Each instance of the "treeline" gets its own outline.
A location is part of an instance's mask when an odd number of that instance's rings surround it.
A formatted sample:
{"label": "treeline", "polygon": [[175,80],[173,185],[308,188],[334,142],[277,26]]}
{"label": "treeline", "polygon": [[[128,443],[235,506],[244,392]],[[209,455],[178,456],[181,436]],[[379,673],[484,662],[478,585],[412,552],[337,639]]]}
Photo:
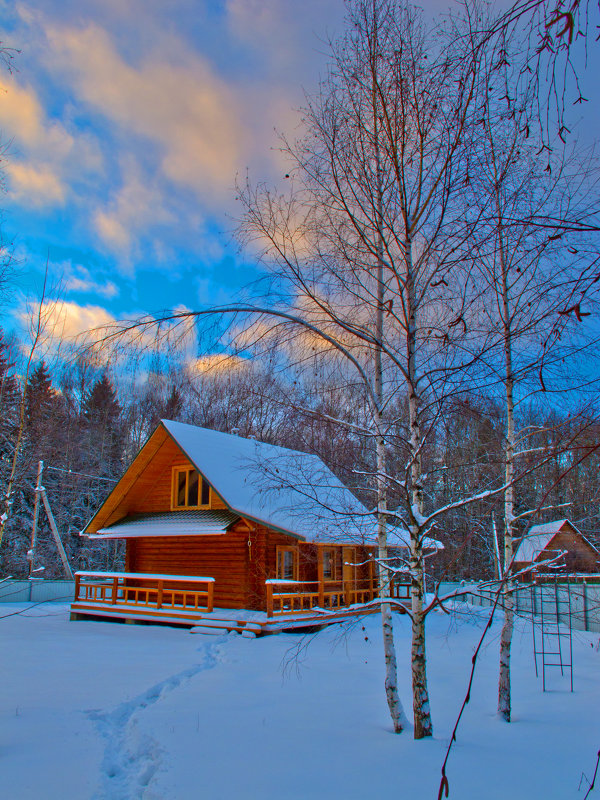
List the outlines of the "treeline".
{"label": "treeline", "polygon": [[[121,370],[119,378],[83,359],[51,367],[43,360],[35,366],[23,391],[10,344],[0,337],[0,478],[4,492],[23,411],[23,431],[11,504],[0,552],[0,575],[28,576],[36,480],[39,460],[44,462],[43,481],[72,569],[123,569],[123,549],[119,543],[96,543],[79,535],[161,418],[183,421],[319,455],[370,509],[373,505],[375,465],[374,438],[360,434],[367,401],[358,387],[316,374],[298,381],[252,362],[238,359],[151,372],[142,379],[133,379]],[[516,484],[517,514],[526,514],[516,524],[521,535],[532,521],[569,517],[591,540],[600,543],[600,455],[594,451],[600,432],[596,421],[555,411],[541,426],[539,409],[528,407],[520,426],[538,426],[539,432],[529,440],[532,455],[523,454],[523,478]],[[424,455],[424,468],[434,495],[426,499],[431,506],[443,507],[471,492],[496,487],[503,473],[503,440],[505,424],[501,404],[486,396],[460,397],[436,425]],[[432,534],[444,544],[444,551],[427,561],[428,572],[434,577],[448,579],[493,577],[495,570],[494,524],[500,541],[503,516],[502,500],[498,497],[450,510]],[[62,567],[42,508],[33,567],[36,576],[63,577]],[[406,401],[399,400],[388,412],[390,437],[399,445],[391,450],[390,471],[400,475],[404,469],[407,419]],[[391,511],[402,502],[391,490],[388,503]],[[539,449],[548,454],[540,462]]]}

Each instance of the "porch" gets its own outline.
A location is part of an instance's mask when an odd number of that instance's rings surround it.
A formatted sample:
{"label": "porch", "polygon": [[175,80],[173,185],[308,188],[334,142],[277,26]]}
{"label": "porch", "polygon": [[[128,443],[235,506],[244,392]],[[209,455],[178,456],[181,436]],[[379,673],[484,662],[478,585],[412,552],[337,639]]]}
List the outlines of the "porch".
{"label": "porch", "polygon": [[[324,612],[333,612],[353,606],[368,603],[378,597],[378,591],[372,577],[364,581],[298,581],[282,579],[266,580],[267,596],[267,617],[279,615],[304,613],[316,610]],[[410,599],[410,583],[403,583],[391,580],[390,585],[390,597],[407,603]]]}
{"label": "porch", "polygon": [[71,610],[71,618],[76,619],[82,616],[101,616],[130,619],[141,618],[159,621],[167,621],[190,625],[199,614],[213,612],[214,578],[208,577],[122,572],[100,572],[80,571],[75,574],[75,590]]}
{"label": "porch", "polygon": [[[273,579],[265,581],[266,597],[266,612],[246,609],[214,609],[215,580],[211,577],[125,572],[97,572],[83,571],[76,573],[74,598],[71,607],[71,619],[90,617],[117,619],[132,623],[138,621],[181,625],[190,627],[199,625],[220,630],[252,630],[256,634],[277,632],[299,626],[317,626],[331,624],[349,616],[373,612],[377,607],[361,607],[377,597],[377,590],[372,581],[300,581]],[[409,599],[409,584],[396,583],[391,585],[391,597],[405,601]]]}

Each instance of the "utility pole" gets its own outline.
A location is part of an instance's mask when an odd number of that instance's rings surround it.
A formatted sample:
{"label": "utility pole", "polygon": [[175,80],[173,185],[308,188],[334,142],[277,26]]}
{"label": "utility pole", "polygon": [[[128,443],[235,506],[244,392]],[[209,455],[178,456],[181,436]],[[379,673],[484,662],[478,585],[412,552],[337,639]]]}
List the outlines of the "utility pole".
{"label": "utility pole", "polygon": [[37,479],[36,481],[32,530],[30,548],[27,554],[27,558],[29,562],[29,579],[32,578],[34,558],[37,536],[39,512],[39,502],[42,483],[42,475],[44,466],[44,462],[40,460],[38,463]]}
{"label": "utility pole", "polygon": [[45,488],[42,483],[42,475],[44,466],[44,462],[40,461],[38,465],[38,472],[35,490],[34,515],[30,550],[28,553],[28,559],[30,563],[29,572],[29,577],[31,577],[33,566],[33,562],[37,533],[39,509],[39,498],[41,497],[60,558],[68,578],[73,579],[73,573],[68,561],[67,557],[50,505]]}

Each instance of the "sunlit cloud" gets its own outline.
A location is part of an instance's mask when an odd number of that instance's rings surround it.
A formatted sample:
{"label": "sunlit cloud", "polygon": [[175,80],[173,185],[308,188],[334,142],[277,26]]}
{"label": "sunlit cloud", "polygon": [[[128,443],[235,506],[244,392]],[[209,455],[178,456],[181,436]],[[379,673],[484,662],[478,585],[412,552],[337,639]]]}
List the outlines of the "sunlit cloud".
{"label": "sunlit cloud", "polygon": [[75,138],[60,121],[49,119],[33,87],[20,85],[14,76],[0,82],[0,114],[3,138],[8,142],[9,157],[6,166],[9,183],[9,197],[14,202],[39,208],[65,204],[69,181],[72,176],[79,180],[84,173],[96,171],[100,167],[101,159],[93,138],[87,133]]}
{"label": "sunlit cloud", "polygon": [[234,90],[215,74],[209,63],[198,54],[186,52],[182,42],[179,55],[180,63],[170,63],[160,54],[146,55],[138,65],[129,64],[118,52],[108,32],[97,25],[91,24],[82,29],[49,25],[46,29],[55,65],[65,73],[81,99],[127,130],[152,140],[161,150],[161,167],[165,176],[177,183],[192,187],[201,195],[230,192],[236,171],[244,163],[239,159],[243,141],[238,99]]}
{"label": "sunlit cloud", "polygon": [[63,204],[65,199],[65,187],[57,175],[48,167],[18,162],[9,163],[5,167],[9,178],[12,200],[22,204],[26,203],[35,207],[43,207]]}
{"label": "sunlit cloud", "polygon": [[128,260],[138,237],[149,229],[173,221],[173,215],[163,206],[164,199],[159,189],[142,178],[134,164],[130,163],[124,170],[124,181],[121,187],[115,191],[106,207],[97,209],[94,216],[94,224],[96,232],[106,248],[112,252],[123,262]]}
{"label": "sunlit cloud", "polygon": [[238,356],[229,354],[210,354],[198,358],[194,358],[187,363],[187,371],[191,376],[195,376],[209,374],[216,374],[221,375],[225,374],[238,373],[243,370],[249,369],[250,365],[249,361]]}
{"label": "sunlit cloud", "polygon": [[[71,301],[52,300],[43,303],[41,309],[47,335],[57,342],[72,343],[88,331],[98,329],[115,323],[115,317],[103,307],[95,305],[80,305]],[[25,321],[25,312],[22,312],[22,320]]]}

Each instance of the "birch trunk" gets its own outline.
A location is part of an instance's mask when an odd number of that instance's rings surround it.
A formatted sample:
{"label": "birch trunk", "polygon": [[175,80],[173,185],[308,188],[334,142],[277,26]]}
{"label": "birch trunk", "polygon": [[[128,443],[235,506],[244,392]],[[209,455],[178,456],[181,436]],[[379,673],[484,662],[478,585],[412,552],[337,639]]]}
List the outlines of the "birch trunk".
{"label": "birch trunk", "polygon": [[[406,723],[404,711],[399,696],[397,682],[397,663],[393,631],[391,608],[389,603],[382,603],[381,610],[382,631],[385,665],[385,685],[386,697],[392,721],[394,732],[399,734],[404,728]],[[377,512],[378,528],[378,557],[379,561],[378,586],[380,599],[390,597],[389,573],[385,566],[388,557],[386,519],[386,495],[383,477],[386,468],[385,445],[382,434],[378,433],[377,438],[378,508]]]}
{"label": "birch trunk", "polygon": [[[507,267],[505,258],[502,225],[499,224],[498,232],[502,287],[502,305],[504,332],[505,382],[506,398],[505,473],[504,512],[504,538],[503,595],[504,617],[500,643],[499,679],[498,690],[498,713],[505,721],[510,722],[511,713],[510,659],[514,617],[513,606],[512,582],[510,578],[513,554],[514,510],[515,506],[514,487],[515,431],[514,408],[514,384],[512,358],[512,336]],[[497,207],[500,211],[499,197]]]}
{"label": "birch trunk", "polygon": [[411,239],[407,237],[405,244],[406,276],[406,302],[408,314],[407,337],[407,356],[409,403],[411,496],[410,551],[411,583],[412,637],[411,659],[414,725],[414,738],[419,739],[433,735],[427,683],[427,668],[425,641],[425,616],[423,612],[423,602],[425,578],[421,531],[420,527],[423,513],[422,461],[421,456],[422,439],[419,415],[419,394],[416,358],[417,336],[414,279]]}
{"label": "birch trunk", "polygon": [[[387,464],[385,442],[383,431],[383,423],[380,410],[383,404],[383,375],[381,345],[383,339],[384,311],[383,257],[381,235],[378,234],[377,268],[376,272],[377,286],[376,335],[374,389],[378,407],[375,411],[376,439],[377,499],[378,553],[379,566],[378,577],[379,598],[390,597],[390,581],[387,566],[388,551],[387,546],[387,488],[386,484]],[[386,697],[395,733],[400,733],[405,726],[406,720],[399,696],[397,682],[397,663],[393,631],[391,608],[390,603],[381,603],[382,630],[385,665],[385,685]],[[381,209],[381,196],[379,192],[378,203],[379,213]]]}
{"label": "birch trunk", "polygon": [[[377,249],[376,286],[377,303],[375,325],[374,380],[374,390],[377,406],[374,415],[376,431],[377,506],[378,550],[379,567],[378,576],[379,598],[390,597],[390,574],[388,569],[387,528],[387,468],[386,449],[381,411],[383,407],[383,375],[382,352],[384,332],[384,268],[383,245],[383,207],[381,161],[379,147],[379,129],[376,85],[378,46],[377,8],[373,2],[374,31],[371,56],[373,133],[376,163],[376,245]],[[390,603],[381,603],[382,632],[385,666],[385,691],[394,731],[399,734],[406,725],[405,714],[399,697],[397,681],[397,663]]]}

